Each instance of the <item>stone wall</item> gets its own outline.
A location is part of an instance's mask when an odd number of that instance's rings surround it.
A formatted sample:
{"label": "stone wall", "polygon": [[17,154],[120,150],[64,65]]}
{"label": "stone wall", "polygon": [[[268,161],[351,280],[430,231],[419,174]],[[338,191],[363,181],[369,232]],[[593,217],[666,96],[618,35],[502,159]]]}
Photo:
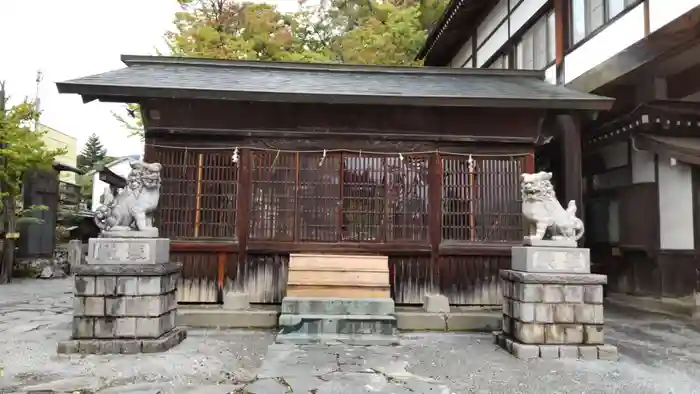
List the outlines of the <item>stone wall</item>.
{"label": "stone wall", "polygon": [[495,341],[519,358],[562,358],[617,359],[617,348],[604,344],[603,286],[606,276],[591,274],[558,274],[533,273],[505,270],[501,270],[501,276],[503,283],[503,333],[496,333]]}
{"label": "stone wall", "polygon": [[572,343],[603,344],[603,285],[571,285],[524,283],[506,279],[504,285],[503,309],[504,313],[503,330],[523,343],[568,344]]}
{"label": "stone wall", "polygon": [[140,277],[124,276],[76,276],[75,281],[76,290],[75,295],[73,339],[94,338],[157,338],[174,328],[177,304],[175,292],[178,274],[174,273],[169,275]]}

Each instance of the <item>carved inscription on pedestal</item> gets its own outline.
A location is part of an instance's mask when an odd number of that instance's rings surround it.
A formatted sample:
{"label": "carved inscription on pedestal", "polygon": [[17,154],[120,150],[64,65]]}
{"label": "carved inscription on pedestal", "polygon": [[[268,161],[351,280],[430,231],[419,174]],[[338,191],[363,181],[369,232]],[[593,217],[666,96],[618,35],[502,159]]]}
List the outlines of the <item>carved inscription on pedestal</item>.
{"label": "carved inscription on pedestal", "polygon": [[95,244],[93,255],[94,263],[105,264],[138,264],[149,263],[151,254],[150,251],[150,246],[148,242],[140,242],[133,240],[130,242],[100,242]]}
{"label": "carved inscription on pedestal", "polygon": [[584,254],[579,251],[552,251],[538,250],[533,252],[532,259],[532,268],[539,270],[566,271],[571,271],[573,272],[587,268],[587,262]]}

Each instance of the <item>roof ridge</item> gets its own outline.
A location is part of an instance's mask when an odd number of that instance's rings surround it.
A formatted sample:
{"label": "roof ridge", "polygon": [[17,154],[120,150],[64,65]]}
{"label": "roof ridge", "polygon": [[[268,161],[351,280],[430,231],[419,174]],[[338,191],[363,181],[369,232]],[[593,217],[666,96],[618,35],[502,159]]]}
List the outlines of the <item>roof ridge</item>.
{"label": "roof ridge", "polygon": [[269,70],[273,69],[289,71],[315,71],[361,73],[366,74],[370,73],[389,74],[393,73],[411,75],[451,75],[460,76],[464,75],[477,76],[489,76],[537,78],[544,81],[545,75],[544,71],[528,70],[493,69],[471,68],[418,67],[404,66],[363,65],[336,63],[312,63],[290,62],[279,62],[252,60],[239,60],[158,56],[122,55],[121,59],[128,67],[144,65],[218,67],[237,67],[251,69],[262,69]]}

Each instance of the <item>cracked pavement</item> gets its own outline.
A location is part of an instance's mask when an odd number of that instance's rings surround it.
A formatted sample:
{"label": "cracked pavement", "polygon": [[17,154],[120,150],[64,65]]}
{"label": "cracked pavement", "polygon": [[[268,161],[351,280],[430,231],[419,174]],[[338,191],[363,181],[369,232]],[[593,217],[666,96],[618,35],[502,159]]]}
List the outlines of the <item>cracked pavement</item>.
{"label": "cracked pavement", "polygon": [[599,361],[552,360],[519,361],[496,347],[488,334],[429,333],[405,334],[401,336],[402,345],[395,347],[368,347],[274,344],[274,334],[268,331],[190,330],[185,342],[163,354],[88,356],[55,354],[58,341],[69,337],[72,307],[72,279],[58,280],[22,280],[0,288],[0,393],[52,393],[149,394],[190,393],[219,394],[245,391],[253,394],[310,392],[315,389],[316,394],[333,393],[568,393],[700,393],[700,324],[692,321],[606,309],[606,341],[619,347],[622,356],[618,363]]}

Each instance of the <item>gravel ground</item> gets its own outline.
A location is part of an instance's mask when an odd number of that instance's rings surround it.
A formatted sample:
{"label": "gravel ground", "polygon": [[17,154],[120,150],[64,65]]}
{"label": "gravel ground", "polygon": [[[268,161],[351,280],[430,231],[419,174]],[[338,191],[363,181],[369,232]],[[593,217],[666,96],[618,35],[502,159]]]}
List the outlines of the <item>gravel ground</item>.
{"label": "gravel ground", "polygon": [[272,332],[250,331],[189,330],[186,342],[164,354],[98,356],[56,355],[57,341],[69,338],[72,307],[72,279],[47,281],[27,280],[0,286],[0,367],[4,371],[0,380],[0,392],[26,391],[33,386],[35,390],[49,387],[60,392],[81,389],[88,391],[135,384],[139,387],[173,388],[178,392],[186,392],[188,387],[226,383],[236,374],[253,373],[261,363],[267,347],[274,339]]}
{"label": "gravel ground", "polygon": [[411,334],[402,336],[403,345],[395,348],[349,348],[345,346],[320,347],[316,346],[271,351],[269,360],[265,360],[266,351],[274,339],[271,332],[190,330],[187,340],[167,353],[129,356],[60,356],[56,354],[57,341],[69,337],[72,306],[71,280],[47,281],[26,281],[0,286],[0,367],[3,372],[0,378],[0,393],[51,389],[57,392],[142,393],[225,393],[227,386],[232,391],[236,385],[222,386],[211,392],[212,385],[250,379],[258,372],[275,369],[303,374],[304,366],[335,369],[335,375],[344,374],[344,369],[338,372],[338,363],[346,357],[353,362],[353,372],[346,373],[343,393],[368,392],[366,385],[349,383],[362,374],[356,373],[363,363],[376,370],[389,363],[400,374],[407,373],[416,379],[437,379],[453,393],[632,393],[700,393],[700,327],[692,321],[606,309],[606,335],[608,342],[618,346],[622,355],[619,362],[558,360],[519,361],[493,345],[490,335],[439,333]]}

